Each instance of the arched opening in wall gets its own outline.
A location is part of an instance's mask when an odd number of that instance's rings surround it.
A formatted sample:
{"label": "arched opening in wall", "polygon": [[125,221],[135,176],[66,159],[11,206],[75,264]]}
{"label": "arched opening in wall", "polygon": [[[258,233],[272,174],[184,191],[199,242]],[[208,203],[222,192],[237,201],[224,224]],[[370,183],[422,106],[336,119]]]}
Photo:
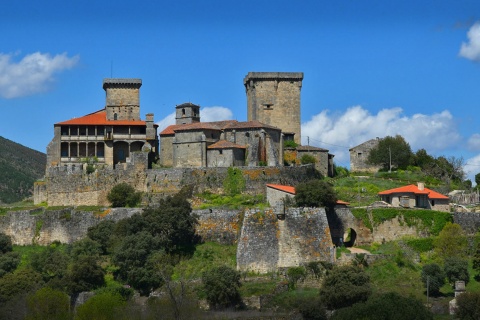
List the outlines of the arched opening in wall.
{"label": "arched opening in wall", "polygon": [[126,162],[126,158],[129,157],[129,147],[128,143],[119,141],[121,142],[115,142],[113,146],[114,160],[114,164],[120,163],[124,163]]}
{"label": "arched opening in wall", "polygon": [[356,239],[356,233],[354,229],[353,228],[349,228],[347,229],[346,229],[344,234],[343,241],[345,247],[350,247],[354,246]]}

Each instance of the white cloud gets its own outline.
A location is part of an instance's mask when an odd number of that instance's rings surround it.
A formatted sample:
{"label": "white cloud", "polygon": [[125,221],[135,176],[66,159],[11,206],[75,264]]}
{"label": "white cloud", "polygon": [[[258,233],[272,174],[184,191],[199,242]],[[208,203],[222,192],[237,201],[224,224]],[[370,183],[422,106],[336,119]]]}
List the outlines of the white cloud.
{"label": "white cloud", "polygon": [[468,140],[468,149],[474,151],[480,151],[480,134],[473,134]]}
{"label": "white cloud", "polygon": [[480,172],[480,155],[477,155],[465,161],[466,165],[464,166],[464,170],[466,174],[468,179],[472,181],[473,185],[475,185],[475,175]]}
{"label": "white cloud", "polygon": [[355,106],[347,109],[344,113],[330,115],[327,109],[314,116],[308,121],[302,124],[302,144],[307,144],[307,137],[310,137],[310,145],[318,146],[329,150],[335,157],[335,162],[346,166],[349,162],[349,154],[348,149],[373,138],[400,135],[411,145],[413,152],[423,147],[430,153],[444,150],[455,145],[460,139],[452,115],[447,111],[430,115],[418,114],[409,117],[404,115],[402,108],[383,109],[376,114],[372,114],[361,106]]}
{"label": "white cloud", "polygon": [[476,22],[469,30],[467,33],[468,41],[467,43],[463,42],[460,49],[459,55],[470,60],[475,61],[480,61],[480,22]]}
{"label": "white cloud", "polygon": [[54,79],[53,75],[66,69],[69,69],[75,66],[79,60],[79,56],[68,57],[66,53],[60,54],[53,56],[47,53],[43,54],[38,52],[24,56],[20,61],[16,62],[12,60],[14,55],[0,53],[0,96],[7,98],[13,98],[30,95],[41,92],[46,91]]}
{"label": "white cloud", "polygon": [[[200,110],[200,116],[202,122],[208,122],[225,120],[229,120],[233,119],[233,114],[231,110],[225,107],[217,106],[211,107],[206,107]],[[157,123],[159,125],[158,132],[162,132],[164,129],[170,125],[175,124],[175,113],[171,113]]]}

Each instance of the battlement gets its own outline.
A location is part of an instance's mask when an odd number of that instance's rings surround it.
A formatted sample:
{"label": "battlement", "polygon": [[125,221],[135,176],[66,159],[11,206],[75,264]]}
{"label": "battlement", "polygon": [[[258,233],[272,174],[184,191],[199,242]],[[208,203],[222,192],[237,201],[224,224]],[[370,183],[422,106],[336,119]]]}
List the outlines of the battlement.
{"label": "battlement", "polygon": [[103,81],[103,89],[105,90],[109,88],[122,88],[129,87],[140,88],[142,84],[142,80],[137,78],[105,78]]}
{"label": "battlement", "polygon": [[252,80],[258,80],[256,79],[265,80],[272,80],[295,81],[302,81],[304,77],[304,73],[302,72],[249,72],[245,78],[244,79],[244,85],[247,86],[248,82]]}

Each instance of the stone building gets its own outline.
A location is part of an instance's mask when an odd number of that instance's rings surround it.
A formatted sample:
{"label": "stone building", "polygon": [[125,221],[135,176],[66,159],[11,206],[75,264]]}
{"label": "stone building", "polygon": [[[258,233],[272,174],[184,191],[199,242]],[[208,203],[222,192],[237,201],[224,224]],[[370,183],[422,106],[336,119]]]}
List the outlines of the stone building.
{"label": "stone building", "polygon": [[249,72],[244,79],[244,85],[246,89],[247,101],[247,118],[250,122],[255,120],[268,125],[280,128],[284,135],[284,140],[294,140],[297,144],[301,144],[300,94],[302,85],[303,76],[303,72]]}
{"label": "stone building", "polygon": [[146,120],[140,120],[140,107],[139,90],[142,84],[141,79],[103,79],[103,88],[106,92],[106,103],[103,109],[83,116],[54,124],[54,137],[47,147],[47,167],[52,166],[81,166],[89,159],[93,159],[100,164],[111,166],[115,164],[128,162],[132,152],[149,150],[154,156],[158,156],[158,144],[157,129],[158,125],[154,124],[154,115],[150,113],[146,115]]}
{"label": "stone building", "polygon": [[371,150],[376,147],[381,139],[377,137],[377,138],[369,140],[359,145],[349,149],[350,155],[350,171],[355,172],[377,172],[381,167],[381,166],[369,164],[367,160],[369,155],[370,151]]}
{"label": "stone building", "polygon": [[423,183],[420,182],[416,185],[409,185],[380,192],[378,194],[381,198],[381,200],[392,205],[393,207],[416,208],[421,208],[447,212],[450,212],[449,197],[432,190],[425,187]]}
{"label": "stone building", "polygon": [[283,143],[281,129],[255,121],[239,122],[235,120],[230,120],[211,122],[200,122],[200,106],[190,103],[185,103],[176,107],[176,124],[167,127],[160,134],[160,162],[161,166],[182,167],[218,167],[241,166],[257,166],[261,165],[276,166],[283,164]]}

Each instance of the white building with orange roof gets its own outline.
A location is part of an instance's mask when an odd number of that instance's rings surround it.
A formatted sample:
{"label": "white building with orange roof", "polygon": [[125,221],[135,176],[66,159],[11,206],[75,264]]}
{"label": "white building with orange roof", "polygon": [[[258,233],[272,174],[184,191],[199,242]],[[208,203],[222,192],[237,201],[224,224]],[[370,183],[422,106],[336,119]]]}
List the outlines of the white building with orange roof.
{"label": "white building with orange roof", "polygon": [[73,166],[82,165],[89,159],[93,159],[100,164],[111,165],[128,162],[131,153],[138,151],[150,151],[154,159],[158,154],[157,126],[154,122],[153,114],[146,114],[146,120],[140,120],[139,90],[142,84],[141,79],[104,79],[103,88],[106,92],[106,99],[105,108],[87,115],[54,124],[54,137],[47,147],[47,166]]}
{"label": "white building with orange roof", "polygon": [[430,189],[426,188],[422,182],[420,182],[416,185],[413,184],[380,192],[378,194],[381,198],[381,200],[392,205],[393,207],[416,208],[421,208],[434,210],[448,212],[450,211],[449,201],[449,197]]}

